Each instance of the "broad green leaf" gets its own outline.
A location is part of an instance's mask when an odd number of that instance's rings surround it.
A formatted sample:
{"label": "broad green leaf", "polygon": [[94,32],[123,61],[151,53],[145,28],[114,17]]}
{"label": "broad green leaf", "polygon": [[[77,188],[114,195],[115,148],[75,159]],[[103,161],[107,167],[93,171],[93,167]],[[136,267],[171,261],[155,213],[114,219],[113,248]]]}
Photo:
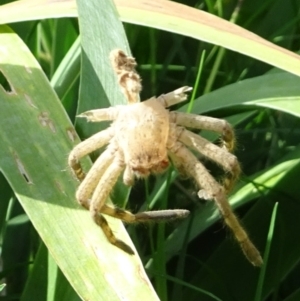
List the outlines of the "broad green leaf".
{"label": "broad green leaf", "polygon": [[[105,13],[105,18],[103,18],[103,11],[98,9],[100,1],[89,1],[88,6],[85,1],[78,1],[79,5],[79,21],[81,36],[82,59],[81,84],[78,108],[77,112],[80,113],[93,109],[126,103],[125,97],[118,86],[116,76],[109,59],[110,52],[115,49],[120,48],[130,55],[130,51],[122,24],[116,17],[117,15],[112,1],[106,1],[102,2],[101,7],[112,12],[109,14]],[[87,123],[85,119],[80,118],[76,121],[76,125],[81,137],[87,137],[103,128],[103,123]]]}
{"label": "broad green leaf", "polygon": [[[126,22],[142,25],[169,31],[191,37],[230,49],[241,53],[295,74],[300,75],[300,59],[298,55],[276,45],[232,23],[197,9],[175,2],[163,0],[157,0],[154,2],[147,2],[136,0],[115,0],[121,19]],[[72,16],[76,17],[76,8],[74,0],[65,1],[29,0],[24,0],[6,5],[0,9],[0,19],[2,24],[27,20]]]}
{"label": "broad green leaf", "polygon": [[[74,197],[77,183],[67,168],[67,157],[69,152],[79,141],[73,127],[68,118],[60,102],[39,66],[23,42],[7,28],[2,26],[0,37],[0,69],[10,85],[10,91],[0,87],[0,134],[2,142],[0,148],[0,168],[53,257],[71,284],[83,300],[123,300],[128,298],[132,300],[158,300],[144,272],[137,256],[129,256],[108,243],[100,229],[93,223],[88,212],[76,202]],[[113,219],[109,219],[112,229],[118,236],[130,244],[127,234],[120,222]]]}

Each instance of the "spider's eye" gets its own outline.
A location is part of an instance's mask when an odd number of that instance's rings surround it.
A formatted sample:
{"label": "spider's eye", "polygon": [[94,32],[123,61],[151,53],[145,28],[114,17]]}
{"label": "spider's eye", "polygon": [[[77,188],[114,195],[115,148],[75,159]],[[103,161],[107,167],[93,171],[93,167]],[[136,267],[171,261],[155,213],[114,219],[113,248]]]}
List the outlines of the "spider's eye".
{"label": "spider's eye", "polygon": [[168,160],[164,160],[160,162],[160,166],[162,169],[166,169],[169,165],[169,161]]}
{"label": "spider's eye", "polygon": [[169,161],[166,159],[163,160],[159,162],[151,168],[151,173],[156,174],[162,173],[163,172],[167,169],[169,165]]}

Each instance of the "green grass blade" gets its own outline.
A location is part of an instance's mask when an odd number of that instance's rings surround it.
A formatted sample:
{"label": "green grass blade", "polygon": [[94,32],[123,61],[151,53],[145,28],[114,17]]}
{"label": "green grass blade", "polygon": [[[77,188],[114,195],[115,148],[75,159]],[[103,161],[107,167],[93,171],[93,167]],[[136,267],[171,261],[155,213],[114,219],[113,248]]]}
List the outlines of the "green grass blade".
{"label": "green grass blade", "polygon": [[[138,0],[124,1],[126,0],[115,0],[121,19],[125,22],[161,29],[191,37],[230,49],[262,61],[295,74],[300,75],[300,60],[298,55],[274,44],[228,21],[196,9],[175,2],[163,0],[156,0],[154,4],[145,3]],[[2,23],[6,23],[45,18],[52,18],[66,16],[76,16],[75,4],[74,1],[54,1],[50,2],[45,0],[41,1],[33,0],[26,0],[10,4],[0,9],[0,19]]]}
{"label": "green grass blade", "polygon": [[[281,111],[296,116],[300,117],[300,92],[299,77],[282,71],[281,73],[269,74],[246,80],[226,86],[196,99],[194,102],[192,113],[201,114],[240,105],[251,107],[266,107]],[[188,108],[188,104],[181,108],[181,111],[185,112]]]}
{"label": "green grass blade", "polygon": [[[126,103],[125,97],[118,86],[116,75],[112,68],[109,58],[109,54],[113,49],[120,48],[129,54],[130,51],[122,24],[117,18],[117,14],[113,5],[112,1],[103,1],[101,6],[103,10],[99,11],[99,1],[90,1],[88,5],[85,1],[79,1],[79,18],[81,35],[82,55],[81,86],[77,113],[84,112],[88,110],[120,104]],[[85,119],[79,118],[76,122],[77,129],[81,137],[87,137],[103,128],[103,123],[87,123]],[[104,19],[102,15],[105,8],[106,15]]]}
{"label": "green grass blade", "polygon": [[[108,243],[100,229],[93,223],[88,212],[82,209],[76,202],[74,197],[77,183],[67,169],[67,157],[69,152],[79,141],[69,120],[60,102],[39,66],[22,41],[8,29],[2,26],[0,37],[1,50],[0,63],[0,69],[10,85],[11,92],[7,92],[0,86],[0,134],[2,142],[0,148],[0,168],[53,257],[77,293],[85,300],[118,300],[130,296],[130,300],[158,300],[144,273],[139,260],[136,256],[129,256]],[[131,244],[123,227],[118,220],[109,219],[114,232]]]}
{"label": "green grass blade", "polygon": [[80,57],[81,53],[80,44],[80,40],[78,37],[63,59],[53,75],[51,79],[51,83],[59,98],[63,99],[64,97],[71,88],[76,80],[79,76],[80,72]]}
{"label": "green grass blade", "polygon": [[34,295],[35,300],[42,301],[80,301],[81,299],[76,293],[57,266],[45,245],[41,243],[38,251],[35,258],[31,272],[30,277],[23,292],[22,296],[21,301],[32,301]]}
{"label": "green grass blade", "polygon": [[123,21],[169,31],[191,37],[230,49],[273,65],[295,74],[300,75],[300,60],[298,55],[293,53],[267,41],[252,33],[228,21],[194,8],[178,3],[162,0],[157,0],[152,5],[138,0],[124,1],[126,0],[115,0],[120,15]]}
{"label": "green grass blade", "polygon": [[285,299],[283,300],[286,301],[298,301],[300,298],[300,288],[297,288],[299,289],[295,289],[297,290],[295,291],[289,296]]}
{"label": "green grass blade", "polygon": [[269,257],[270,253],[271,245],[273,240],[276,217],[277,217],[277,213],[278,203],[275,203],[272,214],[270,224],[265,251],[263,256],[264,264],[261,269],[258,282],[256,293],[254,299],[254,301],[258,301],[262,300],[262,295],[263,287],[266,275],[266,270]]}
{"label": "green grass blade", "polygon": [[35,296],[36,299],[40,301],[47,301],[47,281],[48,275],[47,266],[48,250],[44,244],[41,244],[35,258],[34,262],[29,278],[27,282],[20,301],[28,301],[32,300],[32,296]]}
{"label": "green grass blade", "polygon": [[206,295],[212,300],[218,301],[222,301],[222,300],[213,294],[207,291],[202,289],[197,286],[195,286],[176,278],[168,275],[165,275],[166,279],[175,282],[173,283],[181,284],[181,285],[186,287],[190,289],[198,292],[204,295]]}
{"label": "green grass blade", "polygon": [[0,226],[1,240],[5,229],[6,220],[7,216],[7,212],[9,204],[9,202],[12,197],[13,193],[10,187],[5,179],[1,173],[0,174],[0,189],[1,193],[0,212]]}
{"label": "green grass blade", "polygon": [[73,17],[77,17],[77,6],[75,0],[54,1],[40,0],[24,0],[26,1],[15,2],[9,3],[1,7],[0,20],[1,20],[0,24],[5,24],[23,21],[37,20],[50,18]]}

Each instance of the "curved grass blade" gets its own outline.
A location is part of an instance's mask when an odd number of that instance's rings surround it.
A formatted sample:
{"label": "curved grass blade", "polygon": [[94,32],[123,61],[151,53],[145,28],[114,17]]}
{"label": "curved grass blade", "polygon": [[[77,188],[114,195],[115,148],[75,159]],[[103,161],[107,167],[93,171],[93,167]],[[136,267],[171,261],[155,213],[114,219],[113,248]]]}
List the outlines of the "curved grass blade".
{"label": "curved grass blade", "polygon": [[[191,7],[175,2],[163,0],[149,1],[129,0],[115,0],[121,19],[125,22],[156,28],[188,36],[233,50],[295,74],[300,75],[300,59],[298,55],[274,44],[244,29],[239,26],[215,16]],[[45,18],[51,18],[67,16],[76,16],[75,5],[74,0],[57,1],[39,0],[24,0],[4,6],[0,10],[0,18],[1,22],[6,23]]]}
{"label": "curved grass blade", "polygon": [[269,230],[267,238],[266,249],[265,247],[264,258],[264,264],[261,269],[256,292],[254,299],[254,301],[259,301],[263,299],[262,296],[262,292],[265,279],[266,275],[266,269],[270,253],[271,245],[273,240],[275,224],[276,219],[277,215],[278,202],[276,202],[274,206],[271,218]]}
{"label": "curved grass blade", "polygon": [[129,1],[123,0],[115,0],[120,15],[124,22],[132,23],[169,31],[191,37],[230,49],[265,62],[277,67],[295,74],[300,75],[300,56],[276,45],[248,31],[237,25],[208,13],[182,4],[163,0],[156,0],[155,2],[134,0]]}
{"label": "curved grass blade", "polygon": [[[279,72],[281,73],[268,74],[229,85],[209,93],[198,98],[194,101],[192,112],[194,113],[201,114],[213,111],[241,105],[251,107],[266,107],[281,111],[295,116],[300,117],[300,92],[299,77],[285,72]],[[185,112],[188,108],[188,104],[181,108],[181,111]]]}
{"label": "curved grass blade", "polygon": [[81,39],[77,38],[61,62],[53,75],[51,79],[51,84],[60,99],[63,99],[67,93],[72,87],[79,76],[80,72],[80,56],[81,52],[80,45],[80,40]]}

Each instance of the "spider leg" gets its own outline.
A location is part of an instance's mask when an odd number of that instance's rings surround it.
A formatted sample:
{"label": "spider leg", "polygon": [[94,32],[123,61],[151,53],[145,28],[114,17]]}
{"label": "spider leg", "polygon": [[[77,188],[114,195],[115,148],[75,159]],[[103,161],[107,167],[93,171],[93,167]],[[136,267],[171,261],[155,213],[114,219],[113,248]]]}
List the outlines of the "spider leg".
{"label": "spider leg", "polygon": [[167,210],[147,211],[141,212],[134,214],[126,210],[120,209],[107,204],[104,204],[101,209],[101,213],[120,219],[126,223],[153,222],[167,222],[187,217],[190,211],[186,210],[177,209],[173,210]]}
{"label": "spider leg", "polygon": [[223,147],[229,151],[233,151],[235,144],[235,139],[234,132],[230,124],[225,120],[200,115],[183,113],[179,112],[170,112],[170,121],[179,125],[189,128],[204,130],[212,131],[218,133],[222,135],[223,143],[222,147]]}
{"label": "spider leg", "polygon": [[113,128],[111,127],[109,128],[98,133],[97,133],[89,138],[80,143],[76,146],[74,148],[71,152],[68,159],[68,163],[71,168],[78,179],[78,180],[82,181],[85,177],[85,173],[84,173],[81,165],[79,160],[83,157],[96,150],[107,144],[112,139],[113,135]]}
{"label": "spider leg", "polygon": [[76,199],[81,205],[87,209],[89,209],[90,205],[90,201],[89,199],[96,187],[101,178],[108,167],[112,163],[116,150],[110,145],[97,159],[86,176],[80,184],[76,192]]}
{"label": "spider leg", "polygon": [[[122,209],[106,204],[101,207],[101,213],[120,219],[125,222],[128,223],[151,222],[163,222],[175,220],[182,218],[185,218],[189,214],[189,210],[182,210],[178,209],[170,210],[146,211],[134,214],[129,211]],[[134,182],[134,174],[130,167],[126,166],[124,173],[123,178],[124,183],[129,186],[132,186]]]}
{"label": "spider leg", "polygon": [[227,193],[231,190],[239,176],[240,172],[240,168],[239,163],[236,157],[232,154],[214,144],[202,137],[189,131],[182,128],[176,127],[177,136],[179,141],[180,141],[185,145],[197,151],[202,154],[206,157],[219,164],[226,171],[230,171],[230,177],[229,175],[223,180],[223,184]]}
{"label": "spider leg", "polygon": [[108,107],[110,108],[105,108],[92,110],[84,112],[76,116],[79,117],[86,118],[88,122],[96,122],[107,121],[111,121],[116,119],[119,112],[119,107]]}
{"label": "spider leg", "polygon": [[240,224],[239,221],[232,211],[227,199],[224,189],[209,173],[206,169],[188,149],[183,146],[180,142],[175,142],[170,148],[170,150],[177,159],[177,160],[189,175],[195,179],[199,187],[203,188],[210,198],[214,200],[226,224],[230,228],[241,247],[244,254],[253,265],[258,266],[262,265],[263,262],[260,254],[250,240],[247,234]]}
{"label": "spider leg", "polygon": [[[123,160],[119,157],[116,157],[116,149],[113,143],[108,146],[108,147],[95,162],[89,172],[80,185],[76,193],[76,198],[81,205],[90,210],[93,219],[102,229],[109,242],[130,254],[133,254],[133,250],[126,244],[122,241],[116,238],[102,214],[106,214],[124,221],[128,223],[154,221],[168,221],[186,217],[190,213],[186,210],[168,210],[144,212],[133,214],[128,211],[117,208],[104,203],[113,188],[119,176],[124,168]],[[92,193],[93,195],[91,201],[89,199]]]}
{"label": "spider leg", "polygon": [[[110,192],[111,191],[124,167],[122,160],[116,158],[113,160],[112,158],[114,154],[110,154],[109,160],[104,158],[102,162],[110,165],[104,173],[100,162],[99,167],[98,166],[98,159],[95,163],[93,167],[79,188],[77,194],[78,198],[80,198],[78,194],[82,196],[85,192],[84,198],[87,199],[91,193],[95,188],[97,182],[99,182],[93,196],[91,203],[90,210],[96,212],[114,217],[122,220],[127,223],[152,222],[163,222],[175,220],[186,217],[190,212],[187,210],[176,209],[172,210],[147,211],[134,214],[128,211],[104,203]],[[101,219],[97,223],[97,214],[92,214],[98,225],[102,227],[105,234],[110,242],[115,245],[126,251],[129,247],[124,246],[125,243],[118,241]],[[102,174],[100,176],[98,168],[102,170]],[[85,181],[89,181],[88,185],[85,185]],[[95,165],[97,169],[93,170]],[[125,171],[129,169],[127,166]],[[90,176],[91,172],[94,176]],[[89,187],[88,192],[86,187]],[[101,178],[100,183],[99,179]]]}
{"label": "spider leg", "polygon": [[187,95],[184,93],[191,91],[192,89],[191,87],[185,86],[184,86],[166,94],[163,94],[158,97],[157,100],[158,101],[166,108],[184,101],[187,99]]}
{"label": "spider leg", "polygon": [[102,229],[109,242],[129,254],[134,254],[133,249],[125,243],[117,238],[109,226],[106,220],[101,214],[101,212],[109,195],[115,184],[119,176],[124,168],[124,164],[122,159],[118,156],[113,158],[113,160],[104,173],[98,183],[91,200],[89,209],[92,217],[96,224],[100,226]]}

